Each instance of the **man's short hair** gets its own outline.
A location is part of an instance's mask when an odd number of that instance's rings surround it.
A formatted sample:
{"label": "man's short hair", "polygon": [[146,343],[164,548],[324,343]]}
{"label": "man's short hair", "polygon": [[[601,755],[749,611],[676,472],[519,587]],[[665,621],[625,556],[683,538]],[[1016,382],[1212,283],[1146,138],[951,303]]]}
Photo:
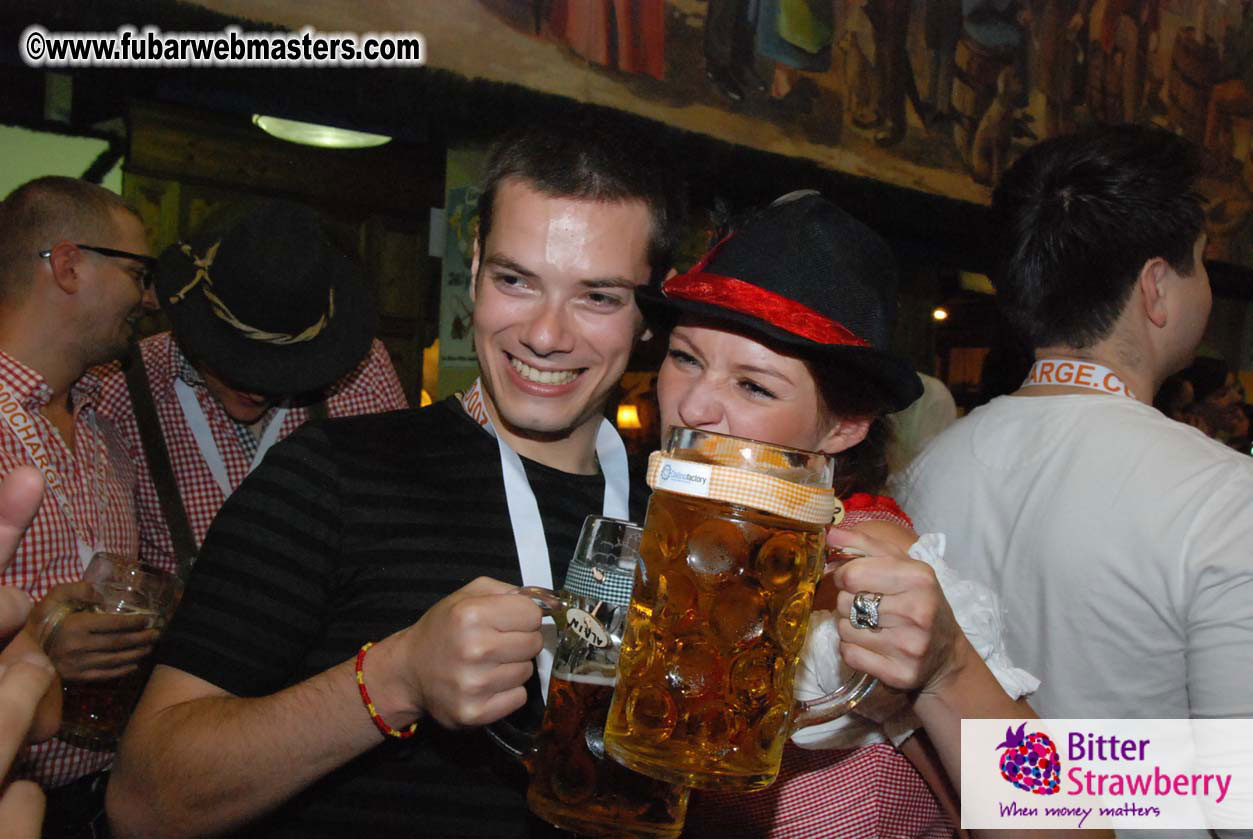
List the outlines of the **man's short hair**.
{"label": "man's short hair", "polygon": [[30,268],[39,258],[38,253],[62,241],[109,247],[117,232],[114,210],[133,212],[118,195],[102,187],[79,179],[57,176],[46,176],[28,182],[12,191],[0,205],[0,302],[10,302],[25,291],[32,275]]}
{"label": "man's short hair", "polygon": [[489,156],[478,205],[478,244],[482,249],[491,229],[494,198],[501,182],[514,177],[547,196],[609,202],[642,201],[650,213],[652,226],[647,255],[652,282],[659,283],[671,267],[683,220],[685,201],[675,173],[659,146],[634,126],[603,114],[586,113],[530,124],[509,133],[494,145]]}
{"label": "man's short hair", "polygon": [[1159,256],[1183,276],[1194,271],[1194,246],[1204,227],[1202,200],[1194,188],[1201,169],[1196,146],[1164,130],[1125,124],[1047,140],[1029,149],[1006,172],[993,194],[992,218],[998,250],[993,277],[998,300],[1011,324],[1035,347],[1057,345],[1083,348],[1106,338],[1124,309],[1144,263]]}

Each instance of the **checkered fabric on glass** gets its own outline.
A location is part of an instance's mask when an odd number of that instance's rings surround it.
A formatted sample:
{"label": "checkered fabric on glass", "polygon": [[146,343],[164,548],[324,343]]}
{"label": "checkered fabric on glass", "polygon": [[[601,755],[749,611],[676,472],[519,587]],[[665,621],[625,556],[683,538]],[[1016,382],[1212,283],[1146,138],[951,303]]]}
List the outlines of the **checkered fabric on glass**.
{"label": "checkered fabric on glass", "polygon": [[571,563],[563,588],[570,593],[619,606],[629,605],[634,581],[634,570],[624,569],[615,564],[579,564]]}

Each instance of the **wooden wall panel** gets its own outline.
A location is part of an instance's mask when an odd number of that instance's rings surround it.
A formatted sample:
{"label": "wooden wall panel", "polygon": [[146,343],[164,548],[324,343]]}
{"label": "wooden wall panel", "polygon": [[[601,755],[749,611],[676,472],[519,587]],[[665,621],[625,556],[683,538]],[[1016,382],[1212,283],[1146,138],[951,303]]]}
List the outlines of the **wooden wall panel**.
{"label": "wooden wall panel", "polygon": [[132,173],[173,178],[185,183],[210,183],[246,188],[251,192],[303,198],[311,203],[335,205],[371,212],[390,211],[404,216],[441,203],[443,188],[443,147],[384,146],[357,150],[329,150],[297,145],[272,138],[241,116],[227,116],[173,106],[134,103],[130,110],[130,145],[126,168]]}
{"label": "wooden wall panel", "polygon": [[[263,197],[283,197],[309,205],[322,212],[333,240],[357,258],[364,271],[380,315],[378,335],[387,346],[410,401],[416,405],[421,388],[421,350],[437,333],[438,312],[430,305],[439,275],[439,263],[427,255],[429,208],[443,204],[444,158],[443,148],[390,145],[366,150],[327,150],[296,145],[270,138],[242,117],[137,101],[130,106],[129,149],[124,167],[124,194],[142,216],[151,245],[158,252],[194,230],[205,216],[221,205]],[[146,319],[141,328],[146,334],[164,328],[164,320],[158,315]]]}

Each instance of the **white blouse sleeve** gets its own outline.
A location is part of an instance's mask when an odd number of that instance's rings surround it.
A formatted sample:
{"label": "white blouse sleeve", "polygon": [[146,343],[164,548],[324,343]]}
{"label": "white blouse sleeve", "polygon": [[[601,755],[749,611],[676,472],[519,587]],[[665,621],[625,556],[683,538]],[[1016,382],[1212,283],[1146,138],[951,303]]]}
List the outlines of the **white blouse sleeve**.
{"label": "white blouse sleeve", "polygon": [[[945,537],[940,532],[921,535],[908,552],[909,556],[931,566],[959,625],[1006,693],[1015,699],[1033,692],[1039,687],[1039,680],[1028,672],[1013,665],[1006,650],[1002,615],[997,595],[981,583],[963,579],[944,561]],[[821,725],[800,730],[791,738],[798,746],[811,749],[848,748],[888,740],[898,745],[922,725],[910,709],[904,694],[878,685],[853,714]],[[837,688],[848,676],[835,652],[839,641],[836,612],[819,610],[812,614],[805,647],[797,673],[795,691],[798,698],[813,699]]]}

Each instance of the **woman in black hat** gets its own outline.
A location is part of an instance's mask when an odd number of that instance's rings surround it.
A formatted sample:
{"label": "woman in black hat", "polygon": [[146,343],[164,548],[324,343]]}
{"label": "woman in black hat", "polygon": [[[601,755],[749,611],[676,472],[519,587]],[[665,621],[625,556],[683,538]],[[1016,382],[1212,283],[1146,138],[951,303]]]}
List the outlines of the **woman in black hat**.
{"label": "woman in black hat", "polygon": [[[866,555],[839,566],[814,605],[838,613],[838,652],[849,666],[867,672],[897,691],[916,691],[908,702],[902,692],[877,690],[867,713],[885,725],[847,718],[824,732],[803,734],[810,752],[788,745],[779,782],[752,796],[702,792],[694,800],[687,820],[690,835],[815,836],[951,836],[957,817],[941,769],[910,730],[924,727],[946,767],[957,767],[961,717],[1035,717],[1028,704],[1005,693],[999,677],[1017,697],[1039,685],[1030,675],[1013,668],[1002,653],[993,656],[996,676],[960,628],[936,575],[940,574],[956,600],[973,600],[969,583],[949,583],[941,536],[918,537],[901,508],[880,493],[888,475],[886,414],[904,408],[922,392],[911,365],[887,351],[895,310],[896,272],[890,249],[879,236],[813,192],[787,195],[730,234],[695,267],[655,288],[637,289],[637,299],[655,328],[669,331],[669,349],[657,383],[663,430],[681,425],[836,455],[838,495],[845,501],[846,517],[828,536],[829,545]],[[816,611],[806,655],[811,667],[835,672],[834,634],[822,631]],[[982,650],[997,646],[998,638],[977,638]]]}

